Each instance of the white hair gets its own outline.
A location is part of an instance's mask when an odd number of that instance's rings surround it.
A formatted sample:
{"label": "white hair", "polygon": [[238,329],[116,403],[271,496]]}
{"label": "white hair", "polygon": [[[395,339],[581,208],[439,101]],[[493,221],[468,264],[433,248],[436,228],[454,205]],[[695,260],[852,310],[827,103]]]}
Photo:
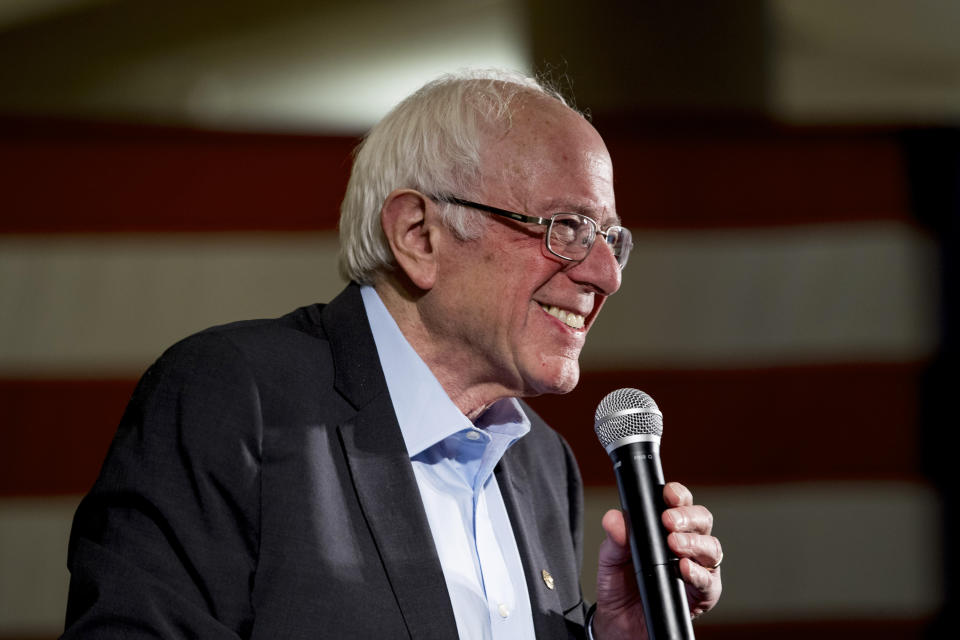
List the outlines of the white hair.
{"label": "white hair", "polygon": [[[372,284],[378,274],[393,268],[395,261],[381,226],[381,209],[388,195],[396,189],[415,189],[429,196],[452,195],[465,196],[480,185],[480,159],[484,125],[510,126],[514,98],[521,93],[547,95],[568,106],[557,91],[534,79],[519,73],[497,70],[484,70],[445,75],[427,84],[398,104],[370,130],[356,150],[351,174],[341,208],[339,227],[341,249],[339,263],[341,274],[348,279],[363,284]],[[461,210],[453,212],[453,205],[439,204],[444,223],[462,240],[479,236],[478,214]]]}

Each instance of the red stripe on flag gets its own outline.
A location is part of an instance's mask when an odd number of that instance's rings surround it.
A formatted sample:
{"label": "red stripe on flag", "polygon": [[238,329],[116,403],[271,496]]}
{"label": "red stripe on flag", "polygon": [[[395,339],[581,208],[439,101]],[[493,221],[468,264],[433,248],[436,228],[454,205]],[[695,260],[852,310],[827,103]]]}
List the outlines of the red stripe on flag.
{"label": "red stripe on flag", "polygon": [[[649,371],[585,373],[577,390],[568,395],[533,398],[530,404],[569,440],[576,454],[587,485],[611,485],[610,463],[592,430],[593,413],[600,399],[609,391],[628,385],[650,392],[666,415],[662,457],[670,478],[698,484],[733,484],[832,478],[839,479],[917,477],[920,469],[917,436],[917,379],[922,368],[915,364],[816,366],[744,371]],[[0,402],[6,415],[5,446],[0,449],[0,495],[43,495],[85,492],[94,480],[135,382],[131,380],[32,380],[0,379]]]}
{"label": "red stripe on flag", "polygon": [[0,209],[6,212],[0,219],[0,233],[271,231],[326,230],[335,228],[357,138],[214,132],[128,125],[51,124],[0,122]]}
{"label": "red stripe on flag", "polygon": [[[700,640],[807,640],[814,637],[818,640],[848,640],[852,638],[868,638],[872,640],[917,640],[936,636],[926,635],[929,621],[921,620],[816,620],[797,622],[789,622],[714,624],[708,615],[695,623],[696,637]],[[0,634],[0,640],[55,640],[56,635],[8,635]]]}
{"label": "red stripe on flag", "polygon": [[[136,125],[34,122],[0,118],[0,233],[243,231],[334,230],[351,163],[350,153],[359,138],[347,137],[215,132]],[[905,168],[896,132],[812,128],[808,129],[772,129],[762,134],[700,131],[695,134],[609,132],[606,139],[614,160],[618,208],[627,225],[637,228],[722,228],[910,218]]]}
{"label": "red stripe on flag", "polygon": [[700,640],[808,640],[813,637],[822,640],[845,640],[851,638],[868,638],[872,640],[918,640],[931,636],[925,635],[930,624],[929,620],[896,619],[892,620],[813,620],[792,622],[788,621],[763,623],[711,624],[709,616],[696,623],[696,637]]}
{"label": "red stripe on flag", "polygon": [[136,384],[135,380],[34,380],[0,379],[0,406],[5,407],[4,447],[0,448],[0,496],[22,495],[29,496],[85,493],[93,484],[104,458],[113,434]]}
{"label": "red stripe on flag", "polygon": [[848,130],[828,128],[802,128],[752,132],[627,135],[610,134],[606,140],[613,160],[618,211],[628,225],[649,228],[677,229],[758,227],[881,220],[911,220],[909,194],[905,161],[899,140],[893,132]]}
{"label": "red stripe on flag", "polygon": [[595,409],[605,394],[622,387],[641,388],[653,397],[664,414],[663,463],[669,478],[697,484],[740,484],[832,478],[845,479],[917,476],[920,468],[918,437],[918,380],[922,367],[917,364],[851,364],[789,367],[751,370],[655,371],[596,372],[583,375],[577,389],[569,395],[534,398],[529,403],[569,441],[577,457],[586,485],[609,485],[613,480],[609,458],[598,442],[592,428]]}

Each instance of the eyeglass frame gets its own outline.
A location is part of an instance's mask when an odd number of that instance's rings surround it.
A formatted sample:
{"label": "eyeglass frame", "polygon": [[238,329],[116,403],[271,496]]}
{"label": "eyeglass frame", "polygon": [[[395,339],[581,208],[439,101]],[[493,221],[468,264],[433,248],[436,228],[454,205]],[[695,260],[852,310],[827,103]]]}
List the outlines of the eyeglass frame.
{"label": "eyeglass frame", "polygon": [[[553,255],[569,262],[578,263],[586,259],[596,242],[596,237],[601,234],[609,247],[608,236],[611,229],[617,228],[629,234],[631,242],[623,256],[622,263],[619,256],[614,256],[621,271],[626,264],[633,246],[632,241],[632,232],[621,225],[609,225],[606,230],[602,229],[597,221],[586,215],[573,212],[558,212],[547,218],[532,216],[488,205],[467,200],[451,195],[429,196],[436,201],[474,209],[524,223],[529,223],[547,226],[547,230],[544,236],[544,244],[549,252]],[[550,233],[554,220],[557,215],[575,215],[590,222],[595,229],[594,238],[585,255],[578,259],[564,256],[554,251],[549,242]]]}

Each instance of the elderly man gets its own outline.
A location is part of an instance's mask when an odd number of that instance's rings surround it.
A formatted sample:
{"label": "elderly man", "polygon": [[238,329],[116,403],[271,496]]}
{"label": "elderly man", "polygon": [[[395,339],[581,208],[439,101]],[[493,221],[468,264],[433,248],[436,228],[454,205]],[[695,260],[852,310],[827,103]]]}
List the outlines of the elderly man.
{"label": "elderly man", "polygon": [[[579,379],[578,355],[604,300],[618,290],[632,240],[615,213],[611,160],[598,133],[558,97],[531,80],[503,72],[440,78],[406,99],[369,133],[356,157],[341,216],[342,268],[352,283],[330,304],[304,307],[276,320],[242,322],[206,330],[172,347],[144,375],[126,411],[100,477],[77,511],[70,546],[71,585],[65,637],[340,638],[644,638],[645,627],[621,513],[611,510],[602,521],[608,536],[600,549],[596,608],[587,609],[579,589],[582,501],[579,474],[566,442],[516,398],[572,390]],[[679,484],[665,488],[670,546],[678,553],[694,616],[713,606],[720,594],[720,544],[710,535],[711,515]]]}

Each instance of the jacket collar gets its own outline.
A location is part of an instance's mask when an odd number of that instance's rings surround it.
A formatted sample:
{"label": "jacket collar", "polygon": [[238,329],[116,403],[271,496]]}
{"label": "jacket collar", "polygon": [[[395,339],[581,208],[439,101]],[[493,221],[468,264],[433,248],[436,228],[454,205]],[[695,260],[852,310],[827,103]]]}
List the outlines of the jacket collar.
{"label": "jacket collar", "polygon": [[352,283],[321,311],[321,322],[329,340],[335,368],[335,388],[358,411],[339,426],[338,430],[355,492],[411,638],[418,640],[446,640],[457,635],[456,623],[439,560],[433,545],[423,543],[432,539],[414,475],[381,369],[358,286]]}
{"label": "jacket collar", "polygon": [[[321,323],[330,343],[335,369],[335,388],[358,412],[338,427],[354,487],[394,591],[397,602],[412,638],[446,640],[457,637],[456,623],[439,560],[433,545],[423,543],[431,540],[430,530],[410,461],[387,389],[358,285],[352,284],[321,310]],[[533,612],[535,633],[537,638],[565,638],[569,634],[556,591],[543,588],[540,570],[550,566],[536,520],[537,509],[525,492],[526,472],[521,465],[511,464],[509,452],[497,467],[497,478],[518,544]]]}

